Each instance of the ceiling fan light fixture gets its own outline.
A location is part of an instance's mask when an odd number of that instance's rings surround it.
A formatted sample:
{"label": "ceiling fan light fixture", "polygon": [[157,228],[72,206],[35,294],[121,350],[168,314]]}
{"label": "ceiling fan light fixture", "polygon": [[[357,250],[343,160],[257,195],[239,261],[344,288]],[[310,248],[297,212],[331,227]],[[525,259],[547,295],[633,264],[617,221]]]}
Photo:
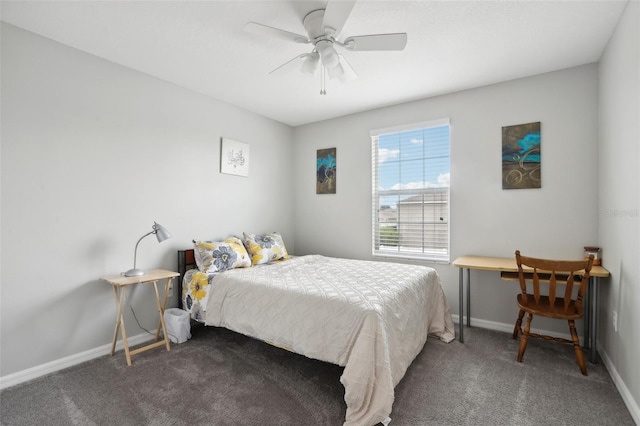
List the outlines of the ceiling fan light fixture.
{"label": "ceiling fan light fixture", "polygon": [[342,76],[345,72],[343,67],[339,62],[335,67],[327,69],[328,74],[330,79],[334,79],[334,78]]}
{"label": "ceiling fan light fixture", "polygon": [[325,8],[313,10],[306,14],[302,21],[306,35],[297,34],[281,29],[253,22],[247,23],[244,28],[247,32],[296,43],[313,44],[312,52],[300,54],[294,58],[270,72],[281,74],[287,71],[295,69],[309,76],[317,76],[317,70],[320,69],[321,89],[320,94],[326,94],[325,83],[325,78],[337,79],[341,82],[347,82],[357,78],[357,74],[343,55],[339,53],[342,49],[348,51],[399,51],[405,49],[407,42],[407,33],[389,33],[352,36],[344,38],[341,34],[344,26],[350,15],[357,0],[324,0]]}
{"label": "ceiling fan light fixture", "polygon": [[301,67],[301,71],[307,75],[314,76],[318,67],[320,57],[318,52],[314,51],[306,57]]}
{"label": "ceiling fan light fixture", "polygon": [[339,63],[339,58],[338,54],[332,45],[330,41],[322,40],[317,42],[315,46],[320,56],[320,58],[324,67],[330,69],[336,67]]}

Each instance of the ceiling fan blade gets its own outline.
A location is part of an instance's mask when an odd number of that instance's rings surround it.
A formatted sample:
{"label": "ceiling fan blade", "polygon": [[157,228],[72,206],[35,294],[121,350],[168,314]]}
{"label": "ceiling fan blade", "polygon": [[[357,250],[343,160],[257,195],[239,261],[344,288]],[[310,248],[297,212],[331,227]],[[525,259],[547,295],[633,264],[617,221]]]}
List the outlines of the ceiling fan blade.
{"label": "ceiling fan blade", "polygon": [[287,41],[291,41],[304,44],[309,43],[309,39],[305,36],[280,29],[256,23],[250,22],[244,25],[244,30],[246,31],[255,34],[268,37],[275,38]]}
{"label": "ceiling fan blade", "polygon": [[328,34],[334,37],[341,32],[343,27],[351,12],[356,2],[355,0],[334,0],[332,1],[328,1],[324,14],[322,26]]}
{"label": "ceiling fan blade", "polygon": [[346,48],[346,49],[356,51],[396,51],[403,50],[407,43],[407,33],[390,33],[388,34],[367,35],[359,36],[349,37],[340,44]]}
{"label": "ceiling fan blade", "polygon": [[290,72],[294,70],[299,70],[304,60],[311,54],[305,53],[300,55],[299,55],[281,65],[268,73],[271,74],[284,74]]}

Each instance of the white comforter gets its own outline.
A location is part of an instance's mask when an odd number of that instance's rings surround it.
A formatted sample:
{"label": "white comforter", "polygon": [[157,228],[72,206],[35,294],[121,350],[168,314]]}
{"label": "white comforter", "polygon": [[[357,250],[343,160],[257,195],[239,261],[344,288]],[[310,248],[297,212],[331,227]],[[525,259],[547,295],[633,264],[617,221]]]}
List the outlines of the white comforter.
{"label": "white comforter", "polygon": [[228,328],[312,358],[345,366],[341,381],[345,389],[346,412],[345,425],[372,425],[386,420],[391,413],[395,387],[426,342],[427,334],[434,334],[447,343],[454,339],[454,329],[449,308],[436,271],[427,267],[402,264],[340,259],[314,255],[299,257],[265,266],[225,271],[214,278],[206,311],[205,324]]}

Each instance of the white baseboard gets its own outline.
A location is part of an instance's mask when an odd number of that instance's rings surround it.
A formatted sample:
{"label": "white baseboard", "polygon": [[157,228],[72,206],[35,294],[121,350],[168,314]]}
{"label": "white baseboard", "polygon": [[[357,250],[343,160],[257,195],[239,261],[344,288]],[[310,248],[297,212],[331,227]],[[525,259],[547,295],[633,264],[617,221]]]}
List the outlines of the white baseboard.
{"label": "white baseboard", "polygon": [[[472,316],[471,321],[471,326],[481,328],[503,332],[512,333],[514,329],[515,321],[511,324],[501,323],[487,320],[475,319]],[[571,340],[570,334],[566,333],[560,333],[552,331],[547,330],[539,329],[532,327],[530,332],[541,334],[562,338],[569,340]],[[454,323],[459,323],[459,315],[452,314],[453,319]],[[466,322],[465,322],[464,326],[467,327]]]}
{"label": "white baseboard", "polygon": [[[111,343],[93,349],[11,374],[0,378],[0,389],[4,389],[69,367],[109,354],[111,350]],[[629,411],[636,424],[640,425],[640,408],[617,372],[607,353],[598,346],[598,352]],[[471,326],[509,333],[513,332],[513,325],[491,321],[474,319],[472,317]],[[145,332],[128,339],[129,345],[134,346],[150,341],[154,338]],[[539,330],[535,332],[565,337],[556,333]],[[121,340],[115,345],[118,352],[124,348]],[[459,315],[452,315],[454,323],[459,323]]]}
{"label": "white baseboard", "polygon": [[[34,367],[1,377],[0,378],[0,389],[4,389],[57,371],[106,355],[111,353],[111,344],[107,344],[81,353],[76,354],[53,361]],[[145,343],[155,338],[147,333],[144,333],[128,338],[129,347]],[[124,349],[121,339],[116,344],[116,351]],[[124,354],[117,353],[113,356],[122,356],[124,362]]]}
{"label": "white baseboard", "polygon": [[636,424],[640,426],[640,408],[623,381],[617,372],[617,371],[607,353],[598,346],[598,352],[620,394],[632,417]]}
{"label": "white baseboard", "polygon": [[[598,352],[623,400],[633,419],[637,425],[640,425],[640,408],[636,402],[622,379],[617,372],[607,353],[603,351],[599,345],[596,345]],[[471,318],[471,323],[472,327],[484,328],[492,330],[513,333],[514,324],[508,324]],[[561,334],[544,330],[537,330],[532,328],[532,332],[570,339],[570,334]],[[459,315],[452,315],[453,321],[459,324]]]}

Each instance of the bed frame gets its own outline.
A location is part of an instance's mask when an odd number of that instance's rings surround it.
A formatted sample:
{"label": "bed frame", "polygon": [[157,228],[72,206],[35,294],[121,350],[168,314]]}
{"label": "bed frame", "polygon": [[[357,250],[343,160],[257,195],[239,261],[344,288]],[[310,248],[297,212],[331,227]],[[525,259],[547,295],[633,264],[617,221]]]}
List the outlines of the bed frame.
{"label": "bed frame", "polygon": [[[386,417],[392,410],[394,390],[394,373],[403,375],[417,353],[422,350],[430,327],[446,342],[454,339],[453,324],[442,287],[434,270],[421,270],[411,265],[369,264],[354,260],[349,264],[338,259],[328,260],[320,265],[313,263],[321,260],[312,256],[308,259],[293,258],[294,265],[275,264],[272,268],[286,276],[296,267],[296,273],[304,271],[305,277],[324,273],[362,272],[363,283],[353,288],[345,284],[335,291],[345,295],[369,283],[378,290],[391,290],[389,285],[376,281],[377,276],[392,270],[401,273],[407,272],[407,277],[394,295],[416,295],[408,304],[401,303],[399,299],[390,296],[381,301],[387,308],[407,313],[406,318],[411,318],[408,331],[401,330],[383,341],[374,337],[388,329],[384,320],[397,317],[389,315],[384,318],[370,314],[370,303],[377,301],[376,297],[344,302],[338,308],[346,310],[348,315],[336,314],[334,300],[338,300],[337,296],[323,297],[321,302],[315,295],[323,292],[322,284],[312,283],[310,291],[289,292],[275,280],[267,279],[268,283],[253,283],[252,278],[263,278],[273,272],[255,268],[237,274],[232,272],[216,277],[215,295],[222,297],[206,306],[214,311],[206,320],[224,327],[279,347],[286,346],[290,340],[307,357],[345,365],[340,381],[345,383],[345,398],[346,406],[345,421],[349,424],[378,423],[383,413]],[[305,332],[318,331],[319,336],[298,338],[292,333],[288,336],[286,331],[291,329],[290,319],[297,320],[309,313],[298,311],[289,317],[287,307],[293,305],[308,308],[325,302],[328,310],[315,315],[313,323],[299,329]],[[246,309],[246,304],[258,297],[270,303],[275,296],[284,303],[273,310],[275,320],[266,321],[259,309],[252,311]],[[182,293],[182,282],[188,270],[196,268],[195,249],[178,250],[179,289]],[[322,330],[314,330],[315,320],[321,319],[325,313],[335,314]],[[264,339],[269,333],[267,323],[284,336],[275,342]],[[357,317],[359,324],[357,328],[342,326],[349,317]],[[388,353],[394,363],[376,362]],[[229,289],[236,289],[237,297],[224,298]],[[329,349],[323,346],[330,335],[334,346]],[[343,345],[350,352],[345,359],[341,356]],[[400,321],[390,323],[389,328],[395,330]],[[206,322],[198,322],[203,328]],[[221,309],[224,300],[225,308]]]}
{"label": "bed frame", "polygon": [[194,249],[189,249],[185,250],[178,250],[178,271],[180,275],[178,279],[177,291],[178,301],[178,307],[182,309],[182,290],[183,280],[184,276],[188,270],[197,268],[197,265],[195,261]]}

